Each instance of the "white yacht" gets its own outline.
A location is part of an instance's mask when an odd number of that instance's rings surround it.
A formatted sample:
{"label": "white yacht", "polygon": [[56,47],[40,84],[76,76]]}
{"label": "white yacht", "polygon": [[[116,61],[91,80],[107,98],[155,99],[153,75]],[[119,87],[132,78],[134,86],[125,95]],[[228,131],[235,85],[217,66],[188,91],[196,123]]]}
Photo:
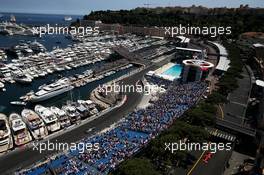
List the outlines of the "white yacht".
{"label": "white yacht", "polygon": [[20,75],[14,75],[13,79],[17,82],[22,83],[31,83],[32,81],[32,79],[26,75],[18,74]]}
{"label": "white yacht", "polygon": [[32,50],[36,52],[46,52],[46,49],[43,44],[40,43],[35,40],[34,42],[30,43],[30,45],[29,45]]}
{"label": "white yacht", "polygon": [[1,81],[0,84],[0,89],[3,89],[5,86]]}
{"label": "white yacht", "polygon": [[11,113],[9,117],[9,122],[13,135],[15,145],[20,146],[25,144],[31,141],[32,139],[32,138],[29,131],[26,126],[25,122],[23,121],[21,116],[20,115],[16,113]]}
{"label": "white yacht", "polygon": [[62,128],[65,128],[71,125],[71,124],[70,120],[65,111],[62,110],[57,107],[53,106],[49,108],[51,109],[50,110],[57,116],[59,121]]}
{"label": "white yacht", "polygon": [[10,149],[13,148],[13,142],[11,132],[9,124],[8,126],[7,116],[3,114],[0,114],[0,153],[5,152]]}
{"label": "white yacht", "polygon": [[72,21],[72,17],[70,16],[65,16],[64,19],[66,21]]}
{"label": "white yacht", "polygon": [[69,117],[72,124],[77,123],[78,123],[79,120],[80,122],[81,116],[81,115],[74,106],[73,106],[69,104],[70,105],[66,105],[62,107],[62,111],[63,109]]}
{"label": "white yacht", "polygon": [[49,132],[51,132],[51,133],[59,130],[60,128],[60,124],[57,117],[56,116],[51,110],[47,108],[40,105],[36,105],[35,108],[35,112],[40,115],[40,116],[43,120]]}
{"label": "white yacht", "polygon": [[26,106],[27,103],[22,101],[13,101],[11,102],[10,103],[10,104],[20,106]]}
{"label": "white yacht", "polygon": [[24,109],[21,114],[23,119],[28,126],[34,138],[38,140],[38,139],[42,139],[49,134],[48,133],[46,126],[45,127],[43,120],[39,117],[38,113],[37,115],[34,111],[28,109]]}
{"label": "white yacht", "polygon": [[30,101],[35,102],[43,101],[54,97],[69,91],[73,89],[74,88],[71,84],[68,78],[64,78],[59,80],[54,83],[47,85],[41,88],[40,91],[37,92],[32,95],[29,99]]}
{"label": "white yacht", "polygon": [[16,23],[16,17],[14,15],[10,15],[10,22],[15,23]]}
{"label": "white yacht", "polygon": [[7,56],[3,50],[0,50],[0,60],[6,60],[7,58]]}

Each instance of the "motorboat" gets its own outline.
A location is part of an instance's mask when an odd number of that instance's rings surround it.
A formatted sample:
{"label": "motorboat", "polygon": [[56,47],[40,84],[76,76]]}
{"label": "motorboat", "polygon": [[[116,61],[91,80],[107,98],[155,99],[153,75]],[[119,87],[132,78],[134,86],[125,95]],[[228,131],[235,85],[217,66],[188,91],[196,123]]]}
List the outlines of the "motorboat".
{"label": "motorboat", "polygon": [[70,16],[65,16],[64,19],[66,21],[72,21],[72,17]]}
{"label": "motorboat", "polygon": [[68,104],[68,105],[63,106],[62,109],[63,110],[64,110],[69,117],[72,124],[78,123],[79,120],[80,122],[81,116],[81,115],[73,105]]}
{"label": "motorboat", "polygon": [[65,128],[71,125],[71,124],[70,120],[65,111],[58,108],[59,107],[51,106],[50,109],[57,117],[59,121],[62,128]]}
{"label": "motorboat", "polygon": [[20,83],[27,84],[32,82],[32,79],[26,75],[25,75],[19,74],[21,75],[14,75],[13,78],[15,81]]}
{"label": "motorboat", "polygon": [[14,101],[10,102],[10,104],[15,105],[22,106],[26,106],[27,103],[22,101]]}
{"label": "motorboat", "polygon": [[25,122],[23,121],[21,116],[20,115],[16,113],[11,113],[9,117],[9,122],[13,136],[15,145],[20,146],[26,144],[32,140],[32,136],[31,136],[29,131],[27,127],[26,126]]}
{"label": "motorboat", "polygon": [[3,89],[5,87],[4,83],[0,82],[0,89]]}
{"label": "motorboat", "polygon": [[63,78],[51,84],[44,86],[37,92],[30,96],[29,100],[32,102],[46,101],[44,100],[46,100],[54,97],[69,91],[73,89],[74,88],[71,84],[68,78]]}
{"label": "motorboat", "polygon": [[24,109],[21,114],[22,116],[22,118],[27,125],[33,136],[36,140],[42,139],[48,135],[48,131],[43,121],[38,114],[33,111],[28,109]]}
{"label": "motorboat", "polygon": [[43,120],[47,128],[50,133],[60,130],[60,124],[57,117],[50,109],[40,105],[36,105],[35,107],[35,111]]}
{"label": "motorboat", "polygon": [[10,127],[8,123],[7,116],[3,114],[0,114],[0,153],[2,153],[8,151],[8,150],[13,148],[13,143],[11,131]]}

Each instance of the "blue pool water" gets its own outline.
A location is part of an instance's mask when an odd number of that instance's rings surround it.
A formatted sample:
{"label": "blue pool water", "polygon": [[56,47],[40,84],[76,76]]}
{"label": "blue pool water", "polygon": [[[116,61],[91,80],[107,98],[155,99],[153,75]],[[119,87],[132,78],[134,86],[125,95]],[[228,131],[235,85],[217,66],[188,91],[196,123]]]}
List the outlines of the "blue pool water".
{"label": "blue pool water", "polygon": [[175,64],[175,65],[171,67],[164,72],[163,71],[163,75],[167,75],[171,76],[175,78],[180,78],[181,73],[182,71],[182,67],[183,69],[182,65],[178,64]]}

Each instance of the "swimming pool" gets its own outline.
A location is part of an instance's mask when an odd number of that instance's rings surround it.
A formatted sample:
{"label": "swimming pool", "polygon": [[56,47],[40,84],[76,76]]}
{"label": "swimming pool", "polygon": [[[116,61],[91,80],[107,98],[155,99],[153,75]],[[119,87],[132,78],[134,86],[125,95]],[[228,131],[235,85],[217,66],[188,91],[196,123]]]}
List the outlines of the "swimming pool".
{"label": "swimming pool", "polygon": [[175,78],[180,78],[181,73],[183,68],[182,65],[178,64],[176,64],[174,65],[162,73],[163,75],[167,75],[171,76]]}

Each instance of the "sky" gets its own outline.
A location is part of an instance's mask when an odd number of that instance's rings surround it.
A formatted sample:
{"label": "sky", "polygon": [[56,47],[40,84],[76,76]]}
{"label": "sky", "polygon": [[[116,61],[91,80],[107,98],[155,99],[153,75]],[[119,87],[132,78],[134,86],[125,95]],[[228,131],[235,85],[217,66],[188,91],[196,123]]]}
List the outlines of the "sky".
{"label": "sky", "polygon": [[249,4],[250,7],[264,7],[264,0],[0,0],[0,12],[11,12],[32,13],[47,14],[45,13],[52,14],[75,14],[82,15],[90,13],[91,11],[102,10],[107,10],[132,9],[138,7],[146,7],[149,3],[148,7],[167,6],[183,6],[200,5],[208,7],[239,7],[240,4]]}

